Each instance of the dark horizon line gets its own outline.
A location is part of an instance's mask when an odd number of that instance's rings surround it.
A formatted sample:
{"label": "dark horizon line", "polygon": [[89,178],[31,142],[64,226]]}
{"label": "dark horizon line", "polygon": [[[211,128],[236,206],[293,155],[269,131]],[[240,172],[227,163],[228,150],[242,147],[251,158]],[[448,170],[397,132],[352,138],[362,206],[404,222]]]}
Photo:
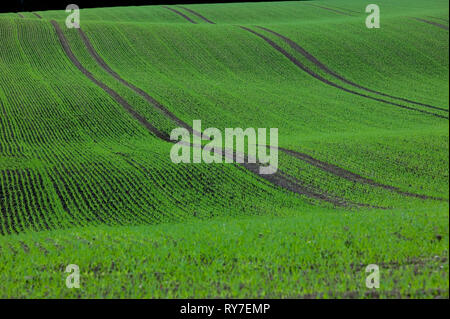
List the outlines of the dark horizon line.
{"label": "dark horizon line", "polygon": [[21,12],[55,10],[65,10],[66,6],[70,4],[77,4],[81,9],[88,8],[113,7],[122,6],[135,6],[156,5],[191,4],[203,4],[226,3],[249,2],[269,2],[292,1],[310,1],[308,0],[282,0],[274,1],[268,0],[264,1],[258,0],[162,0],[158,1],[144,0],[85,0],[41,1],[37,2],[33,0],[13,0],[8,2],[10,3],[0,5],[0,13]]}

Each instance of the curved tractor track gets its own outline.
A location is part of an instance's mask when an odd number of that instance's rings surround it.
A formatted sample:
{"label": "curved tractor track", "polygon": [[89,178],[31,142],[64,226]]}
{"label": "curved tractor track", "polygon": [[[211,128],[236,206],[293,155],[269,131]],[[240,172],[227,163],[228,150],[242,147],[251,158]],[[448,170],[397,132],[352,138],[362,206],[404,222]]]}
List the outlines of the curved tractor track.
{"label": "curved tractor track", "polygon": [[216,23],[208,19],[199,13],[191,9],[181,6],[177,6],[177,7],[182,9],[198,17],[207,23],[211,24],[215,24]]}
{"label": "curved tractor track", "polygon": [[[439,118],[448,119],[446,116],[439,114],[388,101],[383,99],[374,97],[348,89],[326,79],[309,69],[293,56],[286,51],[271,40],[263,35],[247,27],[239,26],[240,28],[249,32],[259,37],[290,60],[302,70],[317,79],[326,84],[349,93],[368,99],[387,104],[412,111],[415,111],[434,116]],[[360,89],[376,94],[414,104],[448,113],[447,109],[442,108],[422,103],[399,97],[397,97],[373,90],[348,80],[342,76],[331,70],[302,48],[298,44],[276,32],[266,28],[258,27],[279,37],[291,46],[295,50],[305,56],[305,57],[327,73],[344,82]],[[192,9],[181,7],[187,11],[199,17],[208,23],[215,24],[215,23]],[[194,23],[191,19],[183,14],[186,19],[192,23]],[[168,7],[164,6],[167,9],[173,9]]]}
{"label": "curved tractor track", "polygon": [[192,23],[195,24],[197,24],[197,22],[196,22],[186,15],[178,10],[175,9],[170,7],[165,6],[161,6],[164,8],[171,11],[187,20]]}
{"label": "curved tractor track", "polygon": [[278,147],[278,151],[279,150],[285,153],[301,160],[309,164],[334,175],[350,181],[362,184],[366,184],[372,186],[381,188],[398,193],[398,194],[410,197],[413,197],[425,200],[429,200],[448,201],[447,199],[441,198],[425,195],[408,192],[402,190],[394,186],[389,185],[377,182],[369,178],[364,177],[360,175],[347,170],[333,164],[328,163],[314,158],[310,155],[295,151],[284,148]]}
{"label": "curved tractor track", "polygon": [[297,59],[270,39],[263,35],[247,27],[240,26],[240,28],[251,33],[255,35],[263,40],[287,58],[294,64],[309,75],[326,84],[348,93],[379,102],[395,106],[406,110],[418,112],[449,120],[449,118],[443,115],[423,110],[392,102],[379,98],[374,97],[361,93],[348,89],[337,84],[321,76],[310,69],[304,65]]}
{"label": "curved tractor track", "polygon": [[[350,14],[358,14],[358,15],[362,13],[363,12],[359,12],[351,9],[346,8],[338,7],[334,5],[333,6],[332,10],[333,9],[337,9],[342,11],[347,12]],[[329,4],[328,5],[329,7]]]}
{"label": "curved tractor track", "polygon": [[444,108],[431,105],[411,100],[404,98],[391,95],[378,91],[368,88],[347,79],[334,71],[330,69],[302,47],[298,44],[292,40],[270,29],[261,26],[257,26],[257,27],[274,35],[281,39],[297,52],[301,54],[311,62],[320,68],[320,69],[343,82],[360,89],[379,95],[395,99],[425,107],[442,111],[449,113],[449,110]]}
{"label": "curved tractor track", "polygon": [[448,24],[449,20],[447,19],[433,16],[427,16],[433,19],[439,20],[445,22],[447,22]]}
{"label": "curved tractor track", "polygon": [[161,132],[154,126],[150,123],[142,116],[134,110],[132,106],[122,97],[115,91],[102,82],[98,80],[86,69],[82,65],[79,61],[75,56],[70,47],[67,40],[64,35],[59,25],[55,20],[51,20],[51,24],[52,24],[56,32],[63,49],[67,56],[76,67],[88,78],[95,84],[101,88],[111,97],[122,106],[136,119],[145,127],[152,133],[159,138],[166,141],[170,141],[170,137],[165,133]]}
{"label": "curved tractor track", "polygon": [[[186,128],[191,133],[196,135],[202,137],[202,133],[194,130],[186,123],[177,117],[159,102],[144,91],[124,79],[113,70],[109,66],[100,56],[96,51],[92,45],[90,41],[81,28],[78,28],[78,31],[87,49],[90,54],[102,68],[122,84],[131,89],[142,97],[164,115],[182,127]],[[203,138],[207,138],[204,134]]]}
{"label": "curved tractor track", "polygon": [[307,3],[304,4],[315,7],[321,9],[336,13],[341,15],[352,16],[354,16],[353,15],[347,12],[346,12],[332,8],[327,7],[319,5]]}
{"label": "curved tractor track", "polygon": [[[344,179],[354,182],[382,188],[399,194],[404,196],[413,197],[425,200],[430,200],[449,201],[443,198],[440,198],[403,191],[396,187],[380,183],[347,170],[335,165],[318,160],[309,155],[280,147],[278,149],[286,154],[294,157],[310,164],[322,170]],[[448,112],[448,110],[441,108],[402,98],[392,96],[373,90],[364,87],[348,80],[328,68],[296,43],[284,36],[264,27],[258,27],[279,37],[285,41],[294,49],[303,55],[312,62],[328,73],[345,82],[359,88],[364,89],[370,92],[401,100],[423,106],[445,111]],[[193,10],[179,6],[180,8],[184,9],[201,18],[208,23],[215,24],[215,23]]]}
{"label": "curved tractor track", "polygon": [[435,22],[419,18],[415,18],[417,17],[413,18],[415,20],[432,25],[438,27],[447,31],[449,31],[449,27]]}
{"label": "curved tractor track", "polygon": [[[303,184],[301,181],[279,170],[273,174],[260,174],[259,171],[261,164],[244,162],[245,163],[239,163],[242,167],[274,185],[289,191],[315,199],[326,201],[336,206],[353,207],[365,207],[382,208],[359,203],[355,203],[324,193],[320,193]],[[162,140],[171,143],[176,143],[170,139],[166,133],[160,131],[137,112],[133,108],[129,103],[115,91],[102,82],[96,79],[88,70],[83,67],[72,51],[67,40],[64,35],[60,27],[56,21],[52,20],[51,22],[56,32],[63,49],[70,61],[87,77],[94,83],[105,91],[111,97],[124,108],[150,132]],[[241,156],[233,151],[224,150],[220,155],[230,158],[237,158]],[[203,147],[202,145],[188,144],[192,147]]]}

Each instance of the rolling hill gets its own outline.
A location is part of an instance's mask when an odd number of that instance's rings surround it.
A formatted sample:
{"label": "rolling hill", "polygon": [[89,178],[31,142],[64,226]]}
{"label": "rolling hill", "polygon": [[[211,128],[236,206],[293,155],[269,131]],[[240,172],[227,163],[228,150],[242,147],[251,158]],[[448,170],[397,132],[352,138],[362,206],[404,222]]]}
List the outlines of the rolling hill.
{"label": "rolling hill", "polygon": [[[1,297],[339,297],[448,297],[449,92],[448,1],[380,0],[381,29],[367,29],[365,7],[357,0],[318,1],[99,8],[81,10],[81,29],[67,29],[65,10],[0,14],[0,267]],[[258,164],[174,164],[169,157],[172,144],[168,137],[173,129],[182,126],[193,132],[192,121],[201,119],[203,128],[279,128],[279,171],[271,175],[258,174]],[[69,264],[80,265],[82,289],[66,289],[64,268]],[[365,265],[378,264],[382,270],[379,290],[365,288]]]}

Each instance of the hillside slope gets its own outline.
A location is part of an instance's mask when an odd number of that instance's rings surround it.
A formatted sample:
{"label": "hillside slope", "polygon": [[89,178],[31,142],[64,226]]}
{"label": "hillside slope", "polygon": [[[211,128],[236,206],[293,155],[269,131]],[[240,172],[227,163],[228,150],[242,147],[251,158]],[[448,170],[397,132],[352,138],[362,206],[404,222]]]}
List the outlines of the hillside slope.
{"label": "hillside slope", "polygon": [[[290,231],[282,228],[280,220],[299,224],[305,212],[317,212],[319,220],[313,230],[320,232],[330,214],[381,214],[382,223],[387,223],[392,213],[393,231],[404,227],[399,216],[406,214],[416,243],[433,240],[425,250],[409,250],[411,244],[404,238],[397,245],[404,253],[396,259],[391,255],[374,254],[384,262],[404,262],[438,255],[443,264],[435,277],[427,277],[434,291],[415,283],[408,296],[448,295],[448,224],[442,222],[448,214],[449,170],[449,100],[448,1],[378,1],[383,13],[381,29],[366,29],[364,7],[356,0],[304,2],[248,3],[82,9],[80,30],[65,28],[65,11],[50,11],[0,15],[0,227],[2,258],[10,267],[22,257],[14,253],[22,241],[35,245],[35,236],[60,238],[65,230],[95,232],[97,228],[120,232],[120,227],[180,222],[225,218],[228,223],[239,223],[239,218],[253,216],[248,226],[256,234],[259,217],[274,218],[279,232]],[[279,171],[271,176],[258,174],[256,165],[222,164],[173,164],[169,156],[172,143],[167,141],[172,129],[181,126],[192,130],[192,120],[202,120],[202,127],[279,128]],[[357,261],[357,249],[344,261],[339,256],[329,257],[343,268]],[[253,296],[248,293],[205,291],[206,296]],[[384,297],[402,293],[393,282],[386,287]],[[272,296],[295,296],[290,285]],[[339,297],[356,288],[352,282],[341,286]],[[145,230],[126,227],[132,239]],[[300,296],[312,292],[314,285],[311,281]],[[376,238],[377,252],[388,244]],[[88,296],[109,295],[91,289]],[[120,264],[134,254],[132,250],[127,257],[117,257]],[[318,285],[319,292],[327,293],[326,285]],[[181,290],[179,296],[190,295],[193,291]],[[428,222],[422,235],[419,223]],[[255,293],[259,296],[271,295],[266,291]],[[438,226],[427,218],[441,221]],[[361,240],[364,235],[351,233]],[[256,287],[262,284],[254,277]]]}

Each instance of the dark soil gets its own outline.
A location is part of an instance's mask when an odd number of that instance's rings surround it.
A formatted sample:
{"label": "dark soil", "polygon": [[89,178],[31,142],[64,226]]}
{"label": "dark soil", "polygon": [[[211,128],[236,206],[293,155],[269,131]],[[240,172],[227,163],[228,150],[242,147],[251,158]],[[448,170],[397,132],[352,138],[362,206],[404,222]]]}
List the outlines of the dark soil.
{"label": "dark soil", "polygon": [[414,18],[415,20],[430,24],[431,25],[433,25],[440,28],[448,31],[449,29],[449,27],[432,21],[426,20],[419,18]]}
{"label": "dark soil", "polygon": [[448,201],[447,199],[418,194],[403,191],[396,187],[380,183],[352,172],[344,169],[338,166],[321,161],[314,158],[309,155],[291,150],[283,148],[277,148],[281,151],[285,153],[295,157],[316,167],[322,170],[330,173],[337,176],[353,182],[370,185],[375,187],[379,187],[388,190],[392,191],[405,196],[414,197],[422,199],[429,199],[443,201]]}
{"label": "dark soil", "polygon": [[271,33],[280,38],[286,43],[293,49],[304,56],[310,61],[320,68],[320,69],[338,79],[350,85],[369,92],[383,96],[422,106],[443,111],[448,113],[450,111],[444,108],[438,107],[404,98],[391,95],[367,88],[361,85],[351,81],[347,79],[330,69],[318,60],[311,54],[299,45],[290,39],[274,31],[267,28],[258,26],[261,29]]}
{"label": "dark soil", "polygon": [[[60,27],[56,21],[52,20],[51,22],[54,27],[64,51],[73,64],[87,77],[94,83],[101,88],[117,102],[122,106],[136,119],[153,134],[157,137],[167,142],[174,143],[166,133],[160,131],[150,123],[141,115],[116,92],[100,81],[95,78],[90,72],[83,67],[73,53]],[[287,178],[288,175],[280,171],[273,174],[260,174],[259,171],[260,164],[242,163],[241,165],[248,170],[273,184],[293,192],[317,199],[320,199],[332,203],[337,206],[354,206],[353,204],[342,199],[337,199],[324,193],[318,193],[308,189],[298,183],[292,181],[293,178]],[[108,67],[105,62],[104,68],[109,69],[112,73],[116,74],[113,70]],[[203,147],[200,145],[196,145],[188,144],[192,147]],[[357,204],[357,206],[368,206],[364,204]],[[233,154],[234,159],[236,154]]]}
{"label": "dark soil", "polygon": [[88,78],[95,84],[101,88],[111,97],[118,103],[124,107],[128,112],[153,134],[162,140],[170,142],[169,136],[165,133],[160,131],[154,126],[145,119],[144,117],[134,110],[132,106],[122,97],[119,94],[102,82],[96,79],[89,71],[84,68],[75,56],[72,51],[60,27],[56,21],[52,20],[51,22],[54,27],[59,39],[62,46],[67,56],[76,67]]}
{"label": "dark soil", "polygon": [[243,26],[240,26],[240,28],[249,32],[259,37],[271,46],[282,54],[298,67],[305,72],[318,80],[326,84],[348,93],[356,95],[364,98],[391,105],[412,111],[415,111],[430,115],[448,120],[448,117],[438,114],[423,110],[417,109],[407,106],[385,100],[378,98],[366,95],[343,87],[339,85],[324,78],[305,66],[298,60],[293,56],[274,42],[268,38],[261,34],[253,30]]}
{"label": "dark soil", "polygon": [[197,24],[197,22],[193,21],[193,20],[183,13],[173,8],[165,6],[162,6],[162,7],[171,11],[174,12],[174,13],[179,15],[190,22],[194,24]]}
{"label": "dark soil", "polygon": [[[112,69],[109,66],[100,56],[96,51],[92,45],[90,41],[80,27],[78,30],[81,37],[90,54],[103,69],[124,85],[140,95],[148,102],[156,108],[156,109],[182,127],[186,128],[191,133],[196,135],[202,137],[201,133],[193,130],[189,125],[177,117],[167,109],[160,103],[155,99],[141,89],[130,83],[124,79]],[[207,136],[202,136],[205,138]]]}
{"label": "dark soil", "polygon": [[331,8],[319,5],[314,4],[306,3],[307,5],[312,6],[314,7],[323,9],[329,11],[339,14],[343,15],[352,16],[351,14],[346,12]]}
{"label": "dark soil", "polygon": [[210,24],[215,24],[215,23],[205,17],[197,12],[193,10],[182,6],[178,6],[178,7],[187,11],[195,15],[204,21]]}

